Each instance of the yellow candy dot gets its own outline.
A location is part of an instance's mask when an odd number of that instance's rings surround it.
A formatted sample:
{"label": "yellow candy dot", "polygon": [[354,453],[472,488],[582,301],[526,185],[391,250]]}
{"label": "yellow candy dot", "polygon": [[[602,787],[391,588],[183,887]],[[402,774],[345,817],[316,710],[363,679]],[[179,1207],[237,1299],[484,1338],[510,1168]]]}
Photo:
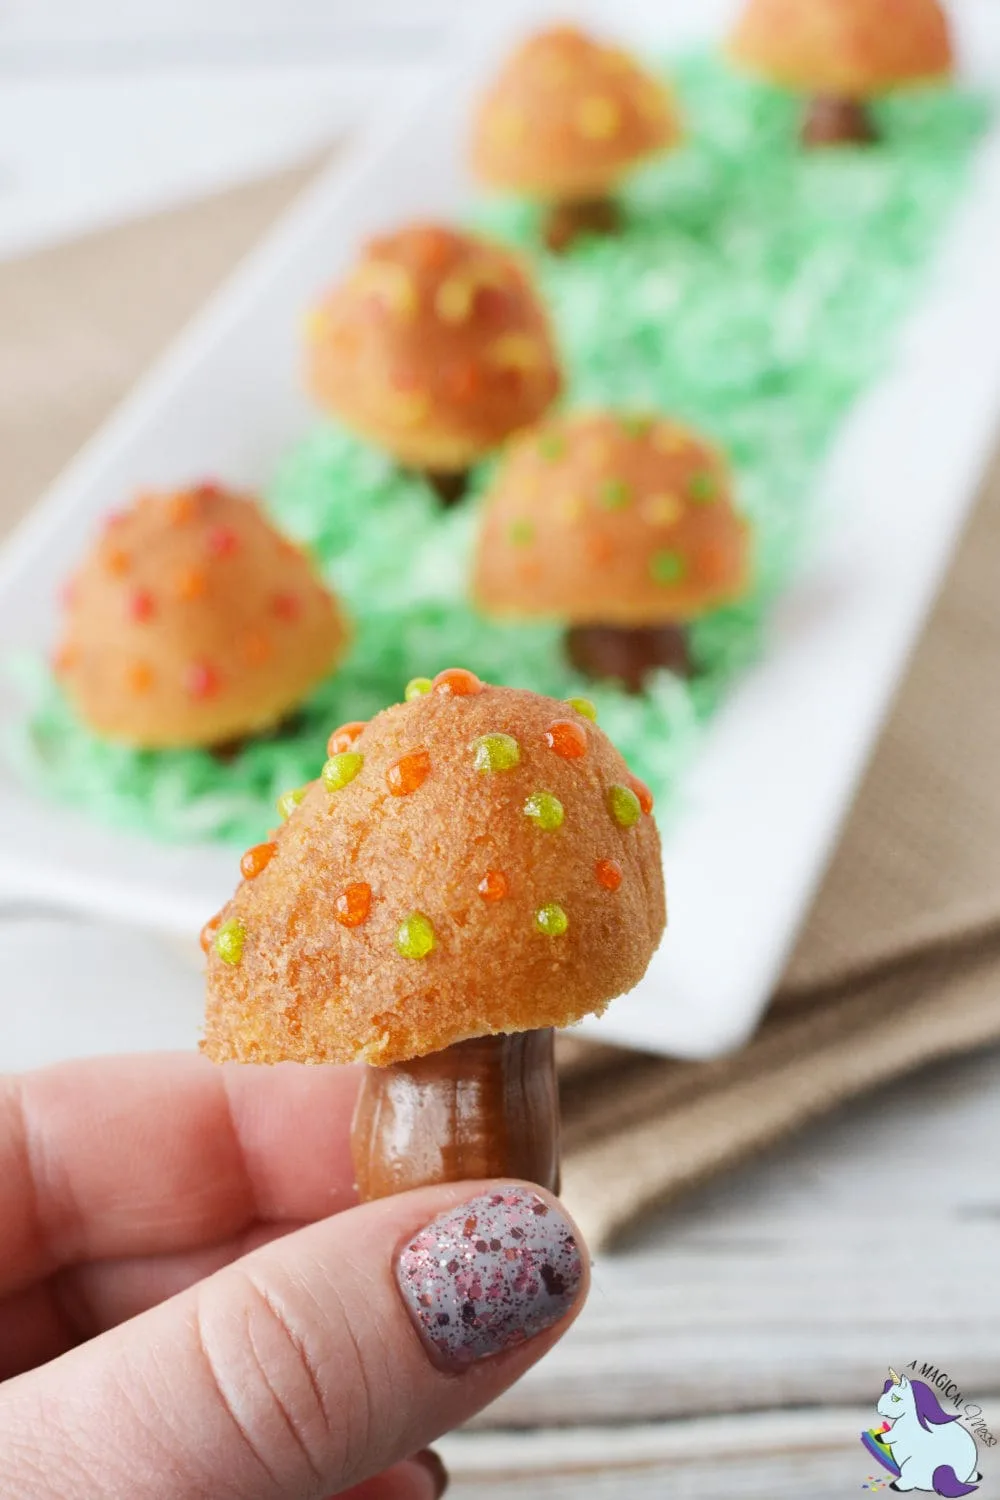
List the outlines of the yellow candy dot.
{"label": "yellow candy dot", "polygon": [[662,493],[649,496],[643,500],[639,508],[642,519],[650,525],[669,526],[675,524],[683,514],[684,508],[683,503],[676,495],[669,493]]}
{"label": "yellow candy dot", "polygon": [[641,815],[641,805],[637,796],[631,789],[620,784],[614,784],[609,789],[607,795],[608,808],[615,821],[622,827],[633,827],[639,822]]}
{"label": "yellow candy dot", "polygon": [[564,820],[564,809],[562,803],[554,794],[544,791],[540,791],[531,794],[526,800],[523,806],[523,812],[543,831],[554,831],[562,825]]}
{"label": "yellow candy dot", "polygon": [[326,762],[321,773],[324,784],[330,792],[338,791],[354,780],[361,770],[364,763],[364,755],[358,752],[342,752],[331,757]]}
{"label": "yellow candy dot", "polygon": [[573,525],[581,519],[584,511],[584,503],[579,495],[565,495],[557,498],[555,508],[560,520],[569,525]]}
{"label": "yellow candy dot", "polygon": [[536,932],[551,937],[560,937],[567,932],[569,925],[569,919],[563,908],[555,903],[549,903],[536,910],[533,921]]}
{"label": "yellow candy dot", "polygon": [[523,140],[526,132],[526,121],[522,112],[511,106],[497,108],[488,121],[488,133],[498,144],[511,145],[516,144]]}
{"label": "yellow candy dot", "polygon": [[504,733],[495,733],[479,737],[473,741],[473,763],[476,770],[482,773],[510,771],[520,763],[520,748],[517,740],[511,735]]}
{"label": "yellow candy dot", "polygon": [[591,700],[583,697],[572,697],[564,700],[574,709],[583,716],[595,722],[597,719],[597,711],[595,706]]}
{"label": "yellow candy dot", "polygon": [[590,140],[608,140],[614,137],[620,128],[621,118],[619,107],[613,99],[602,95],[593,95],[582,100],[578,108],[576,116],[577,127],[581,135]]}
{"label": "yellow candy dot", "polygon": [[220,926],[215,935],[214,944],[217,954],[224,963],[235,967],[241,962],[246,935],[246,930],[243,924],[237,920],[231,919]]}
{"label": "yellow candy dot", "polygon": [[430,920],[422,912],[414,911],[404,918],[397,928],[394,945],[401,956],[412,959],[423,959],[434,949],[436,941],[434,929]]}
{"label": "yellow candy dot", "polygon": [[415,677],[408,682],[404,695],[405,701],[409,702],[430,693],[433,685],[432,680],[426,677]]}
{"label": "yellow candy dot", "polygon": [[501,336],[492,343],[489,350],[489,357],[492,364],[498,368],[529,372],[542,368],[549,361],[546,348],[539,339],[527,334],[517,333],[509,333]]}
{"label": "yellow candy dot", "polygon": [[287,819],[302,801],[308,788],[306,786],[287,791],[280,796],[277,801],[277,808],[283,820]]}
{"label": "yellow candy dot", "polygon": [[668,455],[673,455],[686,451],[690,446],[690,439],[687,433],[681,428],[673,424],[661,422],[654,427],[653,440],[654,447],[661,452]]}

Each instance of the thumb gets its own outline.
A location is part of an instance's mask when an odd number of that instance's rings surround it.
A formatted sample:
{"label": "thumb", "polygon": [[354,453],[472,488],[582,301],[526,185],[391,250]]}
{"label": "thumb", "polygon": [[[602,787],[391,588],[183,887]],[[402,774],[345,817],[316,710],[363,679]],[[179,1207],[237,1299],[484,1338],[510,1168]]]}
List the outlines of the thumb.
{"label": "thumb", "polygon": [[274,1241],[180,1295],[0,1390],[0,1493],[50,1500],[71,1493],[83,1500],[271,1500],[328,1496],[360,1484],[403,1460],[490,1402],[551,1347],[582,1300],[587,1274],[575,1228],[552,1197],[523,1185],[461,1185],[423,1190],[368,1204]]}

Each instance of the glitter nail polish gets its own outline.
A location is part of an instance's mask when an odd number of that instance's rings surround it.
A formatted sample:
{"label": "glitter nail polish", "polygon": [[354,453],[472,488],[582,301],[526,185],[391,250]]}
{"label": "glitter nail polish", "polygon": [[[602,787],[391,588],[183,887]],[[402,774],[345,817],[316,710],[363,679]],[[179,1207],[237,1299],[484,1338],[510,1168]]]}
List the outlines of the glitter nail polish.
{"label": "glitter nail polish", "polygon": [[447,1368],[458,1369],[517,1346],[561,1320],[575,1301],[582,1278],[581,1251],[570,1223],[559,1210],[528,1189],[514,1186],[479,1196],[437,1218],[406,1242],[397,1259],[396,1274],[403,1298],[421,1336],[438,1362]]}

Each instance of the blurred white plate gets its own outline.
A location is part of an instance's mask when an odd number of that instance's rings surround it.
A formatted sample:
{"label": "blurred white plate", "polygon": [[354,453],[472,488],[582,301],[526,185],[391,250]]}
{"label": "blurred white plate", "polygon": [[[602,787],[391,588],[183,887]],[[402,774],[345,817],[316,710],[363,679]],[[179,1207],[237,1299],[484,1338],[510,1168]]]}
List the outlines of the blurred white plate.
{"label": "blurred white plate", "polygon": [[[1000,137],[997,128],[984,149],[925,306],[911,323],[895,373],[864,402],[844,433],[824,480],[840,520],[836,539],[779,610],[768,658],[743,680],[708,735],[666,850],[671,916],[669,937],[641,986],[586,1029],[609,1039],[682,1056],[710,1056],[737,1045],[750,1033],[772,991],[977,487],[1000,413]],[[469,192],[462,160],[464,122],[483,60],[496,57],[496,40],[475,61],[443,74],[415,109],[386,112],[366,144],[311,191],[83,453],[9,545],[0,564],[0,647],[48,645],[54,628],[53,598],[99,517],[142,483],[167,484],[211,471],[254,486],[314,419],[298,387],[297,368],[301,311],[348,261],[360,237],[413,215],[452,214]],[[36,899],[191,937],[233,888],[237,861],[232,850],[199,846],[166,848],[96,826],[67,808],[0,785],[0,895]],[[659,3],[624,6],[605,2],[586,7],[596,25],[640,44],[667,46],[717,34],[730,8],[723,0],[671,12]],[[1000,97],[1000,8],[973,0],[958,9],[969,71]],[[19,711],[7,689],[0,721]]]}

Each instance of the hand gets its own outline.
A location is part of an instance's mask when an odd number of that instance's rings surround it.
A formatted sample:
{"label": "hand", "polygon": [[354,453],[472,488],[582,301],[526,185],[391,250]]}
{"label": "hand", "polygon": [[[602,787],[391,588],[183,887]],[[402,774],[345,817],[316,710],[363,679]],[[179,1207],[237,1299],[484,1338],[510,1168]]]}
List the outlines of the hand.
{"label": "hand", "polygon": [[15,1500],[311,1500],[348,1491],[355,1500],[432,1500],[443,1488],[443,1473],[424,1445],[484,1407],[542,1356],[568,1325],[583,1299],[588,1275],[570,1224],[553,1200],[525,1185],[469,1184],[427,1189],[356,1207],[347,1137],[358,1074],[333,1067],[215,1068],[197,1057],[182,1055],[71,1064],[0,1082],[0,1495]]}

